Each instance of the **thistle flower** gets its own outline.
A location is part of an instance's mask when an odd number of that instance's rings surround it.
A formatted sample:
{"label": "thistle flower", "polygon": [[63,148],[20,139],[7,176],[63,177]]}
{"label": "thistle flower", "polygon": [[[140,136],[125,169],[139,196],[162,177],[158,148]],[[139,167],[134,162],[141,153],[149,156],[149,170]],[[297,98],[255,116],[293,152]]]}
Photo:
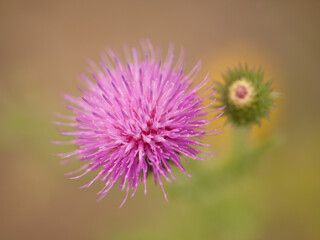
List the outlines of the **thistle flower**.
{"label": "thistle flower", "polygon": [[272,92],[271,86],[272,82],[271,80],[264,82],[263,79],[263,73],[260,68],[256,69],[255,68],[249,69],[246,64],[243,68],[240,64],[239,67],[232,70],[229,69],[223,77],[224,83],[218,85],[218,90],[221,96],[220,97],[221,105],[226,106],[225,112],[229,122],[237,126],[250,126],[253,124],[260,124],[262,118],[267,118],[270,111],[274,107],[273,102],[273,98],[277,96],[276,94]]}
{"label": "thistle flower", "polygon": [[[72,126],[73,130],[61,132],[62,135],[74,136],[75,139],[65,143],[76,144],[78,148],[71,153],[59,154],[63,159],[76,156],[73,160],[79,160],[85,163],[79,170],[69,173],[71,175],[81,172],[81,174],[71,179],[79,178],[95,170],[99,171],[94,179],[82,187],[88,187],[98,180],[104,183],[103,189],[98,192],[103,199],[119,179],[119,188],[126,191],[126,195],[122,204],[126,201],[131,187],[133,197],[139,183],[144,185],[146,194],[147,174],[153,174],[155,184],[159,183],[167,200],[163,185],[162,178],[169,182],[174,178],[170,167],[174,165],[187,175],[182,163],[182,159],[187,161],[186,157],[193,159],[205,160],[197,156],[202,152],[194,146],[207,145],[200,142],[197,138],[212,132],[217,132],[219,128],[212,131],[206,131],[205,126],[223,114],[209,120],[204,118],[207,113],[203,110],[212,105],[215,99],[207,106],[203,106],[203,100],[213,95],[212,91],[205,96],[212,86],[205,88],[199,96],[198,92],[209,82],[208,74],[199,85],[191,87],[200,70],[201,64],[200,60],[188,74],[184,74],[182,66],[184,54],[182,50],[177,62],[174,67],[173,45],[169,47],[168,55],[163,63],[160,59],[160,49],[154,49],[148,40],[142,46],[145,52],[143,61],[139,56],[136,48],[132,48],[132,53],[125,49],[127,63],[124,65],[113,51],[109,49],[103,54],[98,66],[91,62],[93,83],[87,75],[82,75],[82,80],[87,86],[87,90],[79,89],[82,93],[82,97],[75,97],[65,94],[64,98],[73,105],[67,105],[74,115],[65,119],[71,119],[71,123],[54,122],[54,124]],[[221,107],[212,111],[222,110]],[[55,142],[59,144],[64,144],[64,142]],[[113,60],[113,65],[109,59]]]}

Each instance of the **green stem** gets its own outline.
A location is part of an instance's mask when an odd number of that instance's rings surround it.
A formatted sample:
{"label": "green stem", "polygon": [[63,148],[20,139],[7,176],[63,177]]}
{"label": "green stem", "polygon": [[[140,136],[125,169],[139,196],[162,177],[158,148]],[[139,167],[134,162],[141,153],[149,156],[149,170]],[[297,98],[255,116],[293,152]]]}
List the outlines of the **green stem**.
{"label": "green stem", "polygon": [[249,149],[248,147],[249,143],[249,135],[250,129],[243,127],[235,127],[234,130],[233,137],[232,156],[232,160],[236,161],[242,159]]}

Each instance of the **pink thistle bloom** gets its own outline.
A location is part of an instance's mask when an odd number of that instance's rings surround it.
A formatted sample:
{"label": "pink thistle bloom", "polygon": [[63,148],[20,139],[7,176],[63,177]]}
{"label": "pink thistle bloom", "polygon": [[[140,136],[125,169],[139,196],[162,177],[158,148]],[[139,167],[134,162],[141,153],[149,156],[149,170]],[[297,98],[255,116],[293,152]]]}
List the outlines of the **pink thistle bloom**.
{"label": "pink thistle bloom", "polygon": [[[205,160],[197,156],[201,151],[194,147],[201,145],[210,146],[195,139],[213,132],[217,132],[219,128],[212,131],[206,131],[205,126],[223,114],[209,120],[204,118],[207,113],[204,108],[210,107],[214,101],[207,106],[203,106],[203,100],[212,96],[212,85],[199,92],[209,81],[208,74],[199,85],[191,87],[201,68],[200,60],[189,73],[184,75],[182,66],[184,54],[182,50],[178,61],[174,64],[173,44],[170,47],[165,61],[159,60],[161,54],[160,49],[154,49],[148,40],[142,45],[145,53],[142,61],[135,47],[131,53],[125,49],[127,63],[123,64],[112,50],[106,49],[107,54],[103,54],[98,66],[91,62],[93,83],[86,75],[82,75],[82,80],[87,86],[86,90],[79,88],[83,97],[63,96],[70,103],[67,107],[73,111],[73,116],[64,118],[72,121],[70,123],[54,122],[55,124],[73,127],[71,131],[61,132],[62,135],[74,136],[74,140],[67,142],[54,142],[60,144],[77,144],[77,149],[71,153],[59,154],[63,159],[71,157],[75,160],[83,161],[84,165],[76,171],[70,173],[67,175],[81,174],[71,179],[79,178],[94,170],[99,170],[94,179],[82,187],[88,187],[98,180],[104,182],[104,187],[99,193],[103,199],[119,179],[121,189],[126,191],[126,196],[120,207],[125,203],[131,187],[133,197],[137,189],[139,182],[144,184],[146,193],[147,173],[153,173],[155,184],[159,183],[167,200],[166,194],[163,187],[162,178],[169,182],[174,178],[171,168],[174,165],[187,175],[181,161],[187,157],[192,159]],[[109,59],[114,60],[112,64]],[[212,111],[222,110],[221,108]]]}

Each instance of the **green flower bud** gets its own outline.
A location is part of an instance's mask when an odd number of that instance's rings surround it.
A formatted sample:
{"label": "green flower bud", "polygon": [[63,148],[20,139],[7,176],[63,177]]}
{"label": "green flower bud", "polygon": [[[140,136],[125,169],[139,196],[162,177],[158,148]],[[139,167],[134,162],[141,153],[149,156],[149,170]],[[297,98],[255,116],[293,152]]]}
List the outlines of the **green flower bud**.
{"label": "green flower bud", "polygon": [[222,106],[226,106],[225,115],[228,119],[228,121],[237,126],[250,126],[254,124],[260,124],[262,118],[267,118],[271,109],[274,107],[273,98],[277,96],[272,91],[271,87],[272,81],[270,80],[263,82],[263,73],[260,68],[256,69],[255,68],[249,69],[247,65],[243,66],[239,65],[239,67],[232,70],[230,68],[223,76],[224,84],[218,84],[218,91],[220,94],[220,101]]}

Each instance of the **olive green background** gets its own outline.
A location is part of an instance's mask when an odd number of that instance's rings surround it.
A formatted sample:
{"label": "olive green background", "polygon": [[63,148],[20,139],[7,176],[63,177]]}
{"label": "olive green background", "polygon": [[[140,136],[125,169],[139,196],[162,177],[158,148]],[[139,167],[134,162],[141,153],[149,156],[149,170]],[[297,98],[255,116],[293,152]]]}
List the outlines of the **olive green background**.
{"label": "olive green background", "polygon": [[[320,240],[320,149],[319,75],[320,57],[320,1],[173,1],[70,1],[66,0],[48,1],[29,1],[1,0],[0,5],[0,219],[0,239],[162,239],[273,240]],[[203,60],[203,76],[209,70],[211,79],[220,81],[222,72],[240,62],[263,66],[266,77],[273,77],[275,90],[282,93],[282,97],[276,100],[277,107],[269,121],[264,121],[260,128],[255,128],[251,138],[251,145],[271,136],[278,140],[278,145],[266,153],[258,164],[232,183],[221,187],[220,191],[207,190],[201,193],[201,200],[174,193],[171,185],[176,186],[187,178],[180,174],[176,182],[167,184],[169,203],[165,202],[160,187],[154,187],[153,180],[149,180],[147,197],[140,188],[136,196],[119,209],[124,194],[116,188],[99,204],[95,194],[102,185],[97,184],[90,189],[78,190],[80,186],[91,180],[93,174],[78,180],[70,180],[63,174],[78,167],[78,163],[60,166],[59,159],[53,154],[71,150],[70,147],[52,145],[49,141],[61,139],[55,126],[50,123],[53,111],[66,113],[61,96],[62,92],[77,93],[76,88],[79,84],[75,78],[85,70],[87,57],[98,61],[100,52],[107,46],[120,50],[123,44],[136,45],[144,38],[149,38],[152,42],[166,50],[170,42],[174,42],[178,50],[182,45],[186,50],[186,69],[190,70],[199,58]],[[205,162],[196,162],[197,166],[204,169],[214,169],[223,163],[231,148],[232,128],[227,124],[222,135],[205,138],[213,145],[209,152],[220,154],[215,158],[210,158]],[[208,127],[212,128],[223,124],[225,119],[220,119]],[[189,183],[198,178],[195,174]],[[189,188],[198,188],[192,183]]]}

